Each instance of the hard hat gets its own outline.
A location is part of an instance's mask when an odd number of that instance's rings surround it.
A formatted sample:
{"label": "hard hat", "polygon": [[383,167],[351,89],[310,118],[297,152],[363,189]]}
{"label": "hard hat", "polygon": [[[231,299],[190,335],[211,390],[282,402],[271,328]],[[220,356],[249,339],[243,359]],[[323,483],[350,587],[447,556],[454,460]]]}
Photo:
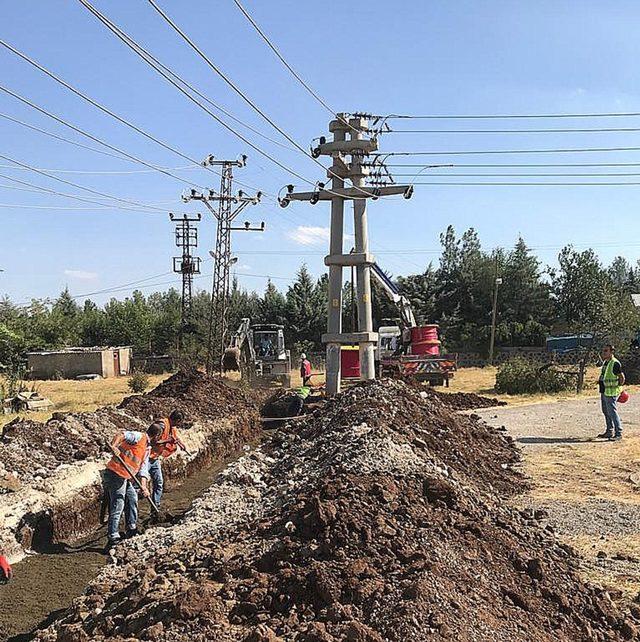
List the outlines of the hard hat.
{"label": "hard hat", "polygon": [[300,356],[300,357],[302,360],[306,359],[306,354],[304,353],[303,352]]}
{"label": "hard hat", "polygon": [[617,401],[621,403],[625,403],[629,400],[630,396],[627,391],[622,391],[619,396]]}

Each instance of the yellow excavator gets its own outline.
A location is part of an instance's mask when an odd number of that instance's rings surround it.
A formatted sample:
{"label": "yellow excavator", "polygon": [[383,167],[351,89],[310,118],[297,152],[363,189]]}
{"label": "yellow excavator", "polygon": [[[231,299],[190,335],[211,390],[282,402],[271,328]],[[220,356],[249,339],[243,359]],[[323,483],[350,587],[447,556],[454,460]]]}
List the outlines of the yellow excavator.
{"label": "yellow excavator", "polygon": [[239,327],[232,335],[230,343],[223,356],[223,371],[239,371],[242,378],[252,383],[275,383],[287,387],[291,387],[291,360],[290,351],[286,349],[284,335],[284,326],[275,324],[251,324],[250,318],[243,318]]}

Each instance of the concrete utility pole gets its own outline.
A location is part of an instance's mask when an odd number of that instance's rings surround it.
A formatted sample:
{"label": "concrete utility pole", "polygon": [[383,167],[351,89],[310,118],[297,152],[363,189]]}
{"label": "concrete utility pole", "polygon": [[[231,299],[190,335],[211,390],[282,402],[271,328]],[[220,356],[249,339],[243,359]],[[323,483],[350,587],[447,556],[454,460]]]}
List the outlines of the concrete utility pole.
{"label": "concrete utility pole", "polygon": [[184,333],[191,327],[192,319],[192,294],[193,276],[200,273],[200,258],[193,256],[191,249],[197,247],[198,241],[198,231],[196,226],[191,224],[201,220],[201,213],[194,216],[185,215],[176,215],[169,213],[170,219],[176,223],[175,235],[176,245],[182,249],[182,255],[178,257],[173,257],[173,271],[182,275],[181,325],[180,330],[180,339],[182,340]]}
{"label": "concrete utility pole", "polygon": [[[206,369],[210,374],[216,367],[220,372],[222,367],[221,360],[224,351],[228,326],[227,309],[230,290],[230,267],[233,262],[231,254],[231,231],[264,231],[265,226],[263,221],[259,227],[252,227],[248,221],[239,227],[233,227],[231,222],[249,205],[255,205],[260,201],[261,191],[254,196],[245,195],[241,190],[234,196],[233,191],[233,168],[246,166],[246,155],[237,160],[216,160],[211,154],[202,164],[206,166],[219,166],[221,170],[221,180],[220,191],[217,195],[212,189],[202,193],[192,189],[182,200],[201,200],[217,220],[216,241],[215,250],[211,253],[214,260],[213,278],[209,319],[209,330],[207,342],[207,352]],[[217,209],[212,206],[213,201],[218,203]]]}
{"label": "concrete utility pole", "polygon": [[[307,201],[315,205],[319,200],[331,201],[330,241],[329,252],[324,261],[329,269],[327,333],[321,339],[327,346],[326,369],[326,390],[328,395],[336,395],[340,390],[340,355],[341,345],[359,343],[361,380],[375,379],[374,347],[377,342],[377,333],[373,332],[371,301],[370,267],[375,261],[369,251],[366,203],[368,198],[376,199],[382,196],[400,194],[410,199],[414,188],[407,185],[393,185],[381,187],[366,186],[365,181],[369,174],[370,164],[363,160],[378,149],[376,137],[365,137],[370,132],[368,118],[365,114],[337,114],[337,118],[330,123],[329,130],[333,135],[333,141],[327,143],[324,137],[320,137],[320,143],[313,151],[314,158],[324,155],[331,157],[333,162],[327,174],[331,181],[331,188],[327,190],[322,182],[314,192],[293,192],[293,186],[288,186],[288,192],[279,202],[285,208],[291,200]],[[342,333],[342,297],[343,267],[355,267],[358,317],[358,332]],[[353,253],[344,254],[344,200],[353,200],[355,241]],[[351,180],[352,187],[345,188],[344,180]]]}
{"label": "concrete utility pole", "polygon": [[502,282],[502,278],[498,277],[498,260],[496,256],[495,263],[495,274],[493,298],[492,311],[492,317],[489,352],[489,365],[493,365],[494,356],[495,338],[496,331],[497,309],[498,289]]}

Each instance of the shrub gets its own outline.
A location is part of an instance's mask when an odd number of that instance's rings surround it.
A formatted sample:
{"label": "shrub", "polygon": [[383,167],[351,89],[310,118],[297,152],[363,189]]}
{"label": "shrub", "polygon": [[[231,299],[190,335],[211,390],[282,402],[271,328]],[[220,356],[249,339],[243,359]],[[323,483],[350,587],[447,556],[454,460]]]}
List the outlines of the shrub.
{"label": "shrub", "polygon": [[130,376],[128,380],[128,386],[132,393],[142,393],[149,387],[150,381],[149,375],[144,372],[140,371],[134,371]]}
{"label": "shrub", "polygon": [[527,394],[559,392],[573,388],[576,380],[571,375],[560,372],[550,365],[540,366],[520,357],[516,357],[501,365],[496,375],[495,389],[499,392],[509,394]]}

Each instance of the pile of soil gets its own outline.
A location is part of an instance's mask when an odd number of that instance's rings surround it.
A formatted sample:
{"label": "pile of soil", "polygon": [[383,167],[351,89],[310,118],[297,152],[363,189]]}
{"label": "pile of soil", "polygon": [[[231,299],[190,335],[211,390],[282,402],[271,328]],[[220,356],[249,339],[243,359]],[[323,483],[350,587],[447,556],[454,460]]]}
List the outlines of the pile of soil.
{"label": "pile of soil", "polygon": [[543,529],[530,511],[517,512],[504,500],[528,486],[518,467],[519,453],[512,440],[472,417],[451,412],[437,397],[425,396],[397,381],[364,383],[333,399],[295,431],[287,426],[276,433],[270,445],[239,460],[189,515],[184,524],[131,540],[117,550],[118,565],[106,569],[73,606],[35,639],[51,642],[101,640],[204,640],[256,642],[338,642],[402,642],[409,640],[539,641],[610,640],[635,639],[639,612],[623,614],[604,590],[583,584],[578,575],[578,558],[571,548],[558,543],[550,529]]}
{"label": "pile of soil", "polygon": [[210,377],[195,368],[179,372],[158,385],[155,389],[142,396],[132,396],[123,400],[119,407],[124,410],[148,421],[160,417],[164,417],[174,409],[181,409],[185,415],[187,424],[199,419],[237,418],[248,421],[253,418],[256,410],[256,402],[240,389],[230,387],[217,377]]}
{"label": "pile of soil", "polygon": [[505,402],[493,397],[488,397],[472,393],[459,392],[451,393],[438,392],[432,388],[423,388],[426,393],[436,397],[445,405],[453,410],[467,410],[507,405]]}
{"label": "pile of soil", "polygon": [[175,374],[149,393],[125,399],[118,408],[107,407],[93,412],[58,414],[45,423],[17,418],[4,427],[0,439],[0,494],[14,491],[27,483],[37,487],[62,467],[81,461],[100,458],[109,451],[109,443],[117,431],[125,429],[145,430],[151,420],[166,416],[175,408],[183,409],[188,420],[187,424],[228,417],[248,431],[240,443],[249,439],[257,427],[257,411],[253,402],[240,391],[229,388],[221,381],[194,370]]}

